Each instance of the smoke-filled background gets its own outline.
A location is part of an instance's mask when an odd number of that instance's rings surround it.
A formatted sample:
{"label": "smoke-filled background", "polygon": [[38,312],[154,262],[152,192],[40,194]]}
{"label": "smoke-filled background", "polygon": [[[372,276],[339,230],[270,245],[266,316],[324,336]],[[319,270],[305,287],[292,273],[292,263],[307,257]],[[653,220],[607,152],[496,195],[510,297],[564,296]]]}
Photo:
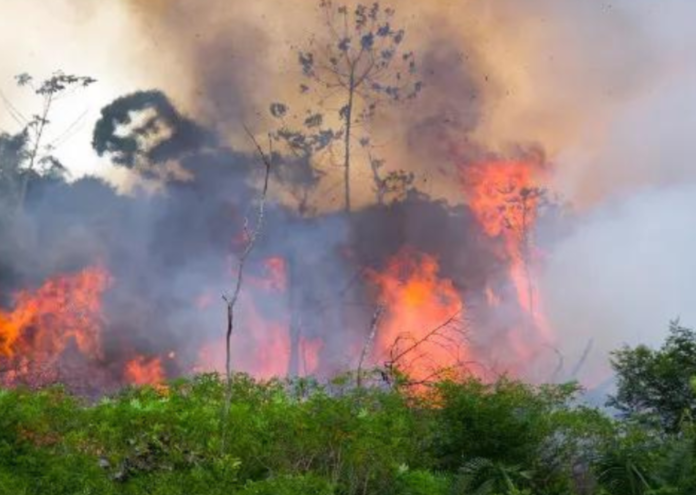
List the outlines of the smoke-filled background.
{"label": "smoke-filled background", "polygon": [[[416,101],[381,114],[372,132],[388,169],[414,172],[412,193],[389,205],[376,205],[368,166],[359,157],[352,174],[355,210],[350,216],[341,213],[340,170],[326,170],[311,182],[311,214],[299,212],[297,196],[287,192],[310,179],[280,172],[273,176],[264,231],[249,272],[233,361],[241,369],[270,374],[317,372],[328,374],[354,367],[378,303],[397,308],[403,301],[399,291],[416,279],[436,298],[410,316],[395,310],[383,320],[377,348],[412,324],[430,328],[447,319],[455,308],[466,307],[467,343],[462,360],[487,373],[511,372],[533,380],[578,378],[592,387],[608,379],[608,352],[624,343],[658,343],[675,316],[687,325],[696,320],[693,303],[696,242],[696,168],[693,164],[696,66],[690,61],[696,42],[688,21],[696,12],[691,2],[634,0],[579,2],[494,0],[488,1],[392,1],[409,50],[414,50],[425,89]],[[224,310],[220,295],[231,290],[243,219],[253,216],[262,166],[242,126],[262,137],[274,124],[267,111],[272,101],[299,105],[297,51],[323,29],[316,2],[63,0],[49,3],[5,0],[0,7],[0,35],[4,50],[0,77],[3,100],[0,127],[10,134],[21,130],[13,112],[34,113],[32,95],[14,85],[13,76],[23,71],[42,76],[59,69],[99,80],[79,96],[58,103],[52,118],[57,155],[70,171],[73,184],[43,182],[30,190],[26,218],[3,229],[0,248],[0,301],[8,314],[17,306],[16,291],[35,290],[53,276],[102,265],[108,272],[98,367],[105,383],[122,374],[124,362],[160,360],[168,376],[200,368],[220,368]],[[511,162],[525,162],[535,186],[543,186],[566,204],[562,214],[553,208],[533,225],[541,256],[533,274],[543,323],[515,300],[514,263],[506,254],[506,236],[487,228],[474,204],[481,191],[466,182],[486,165],[505,171]],[[109,147],[109,122],[121,120],[131,111],[157,114],[163,134],[146,151],[147,167]],[[373,354],[375,364],[388,358]]]}

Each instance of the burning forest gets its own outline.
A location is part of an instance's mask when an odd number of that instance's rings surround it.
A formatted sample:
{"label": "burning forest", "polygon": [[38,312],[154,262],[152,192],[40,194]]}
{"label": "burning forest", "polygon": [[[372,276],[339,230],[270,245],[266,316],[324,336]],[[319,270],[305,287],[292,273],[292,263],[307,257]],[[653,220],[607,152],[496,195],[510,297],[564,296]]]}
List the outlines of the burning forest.
{"label": "burning forest", "polygon": [[0,10],[0,232],[0,494],[335,495],[694,495],[696,488],[696,281],[696,141],[692,137],[696,115],[695,2],[686,0],[396,0],[368,2],[357,0],[1,0]]}
{"label": "burning forest", "polygon": [[[444,372],[492,377],[504,373],[524,374],[555,340],[543,317],[543,304],[536,291],[534,274],[542,257],[532,239],[543,196],[539,159],[464,163],[453,157],[463,196],[471,199],[456,207],[406,186],[400,198],[354,210],[306,214],[269,197],[263,226],[241,287],[235,331],[231,343],[233,368],[259,377],[316,375],[325,377],[357,368],[362,353],[365,368],[399,365],[417,380],[427,380]],[[148,174],[175,160],[186,179],[168,178],[159,192],[121,195],[99,180],[87,178],[68,183],[59,178],[36,176],[30,183],[24,210],[5,224],[6,235],[22,245],[3,247],[3,307],[0,317],[4,385],[44,385],[58,380],[94,392],[129,383],[152,383],[202,370],[224,370],[224,296],[233,285],[257,200],[258,158],[220,145],[213,134],[180,115],[161,92],[131,94],[103,111],[103,123],[128,113],[150,111],[169,134],[157,146],[174,151],[149,163]],[[273,173],[283,177],[284,157],[274,154]],[[271,187],[283,187],[282,177]]]}
{"label": "burning forest", "polygon": [[[313,36],[298,35],[280,54],[273,34],[245,23],[259,12],[230,9],[244,21],[233,29],[215,24],[208,35],[201,32],[209,13],[206,7],[185,27],[193,3],[181,1],[146,7],[123,1],[135,26],[149,25],[192,75],[166,88],[131,88],[107,99],[89,126],[88,160],[111,171],[70,174],[76,167],[60,155],[61,138],[72,129],[60,128],[53,117],[109,82],[107,74],[85,71],[16,76],[21,105],[5,98],[5,108],[20,127],[0,136],[0,384],[40,386],[60,382],[85,395],[101,395],[127,384],[150,384],[203,371],[243,371],[259,378],[315,376],[323,379],[345,372],[380,370],[384,380],[397,371],[419,385],[447,377],[476,377],[488,382],[505,375],[535,382],[571,380],[582,374],[593,387],[610,378],[591,359],[596,336],[573,333],[572,353],[567,347],[569,329],[559,325],[574,309],[560,301],[555,278],[568,267],[567,248],[581,265],[585,260],[568,245],[588,225],[581,202],[563,186],[563,157],[549,131],[512,135],[500,121],[498,107],[512,109],[493,82],[492,55],[447,24],[438,33],[408,22],[414,11],[430,21],[441,19],[430,8],[374,5],[345,7],[326,2],[307,8]],[[256,38],[261,53],[255,56],[241,47]],[[466,7],[489,22],[501,22],[497,15]],[[38,104],[39,114],[23,108]]]}

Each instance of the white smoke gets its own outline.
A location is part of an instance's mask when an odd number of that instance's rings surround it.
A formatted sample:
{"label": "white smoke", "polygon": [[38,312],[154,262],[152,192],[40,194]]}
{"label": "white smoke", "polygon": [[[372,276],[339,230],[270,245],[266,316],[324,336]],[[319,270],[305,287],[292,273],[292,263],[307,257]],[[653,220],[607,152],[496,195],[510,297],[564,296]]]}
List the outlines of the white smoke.
{"label": "white smoke", "polygon": [[[585,208],[574,231],[551,250],[541,283],[547,312],[558,334],[559,348],[570,364],[577,361],[591,340],[592,348],[578,378],[596,384],[609,376],[608,353],[624,344],[659,345],[666,335],[670,320],[679,317],[685,326],[695,326],[696,260],[696,67],[688,61],[696,44],[696,34],[686,22],[696,14],[696,3],[676,0],[662,3],[643,1],[619,1],[614,7],[631,13],[649,42],[651,57],[645,61],[654,67],[640,84],[640,89],[614,109],[609,120],[604,122],[600,139],[580,139],[557,156],[556,186],[571,200]],[[588,128],[585,137],[594,131]]]}
{"label": "white smoke", "polygon": [[657,346],[664,337],[671,319],[680,318],[685,325],[696,325],[696,308],[694,301],[696,284],[696,184],[646,190],[595,208],[582,220],[573,234],[559,243],[551,254],[542,282],[545,306],[559,339],[559,348],[569,364],[578,360],[587,344],[592,341],[592,350],[578,378],[585,378],[594,383],[608,376],[608,352],[625,344],[634,345],[641,343]]}

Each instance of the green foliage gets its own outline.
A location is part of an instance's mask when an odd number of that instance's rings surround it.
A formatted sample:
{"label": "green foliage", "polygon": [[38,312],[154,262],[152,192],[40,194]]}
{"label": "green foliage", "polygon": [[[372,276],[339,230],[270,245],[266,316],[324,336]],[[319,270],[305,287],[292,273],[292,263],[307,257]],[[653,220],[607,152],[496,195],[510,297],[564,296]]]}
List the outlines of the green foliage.
{"label": "green foliage", "polygon": [[693,380],[696,375],[696,333],[679,325],[678,320],[670,323],[670,333],[665,343],[657,351],[641,345],[635,348],[624,347],[612,354],[612,365],[617,374],[618,380],[616,395],[610,398],[609,405],[618,409],[625,417],[643,422],[656,422],[668,432],[679,431],[681,423],[686,417],[693,417],[696,412],[696,391],[693,386]]}
{"label": "green foliage", "polygon": [[489,384],[473,380],[461,382],[443,381],[426,392],[351,386],[352,381],[341,377],[324,385],[308,379],[258,382],[243,373],[233,376],[227,440],[222,446],[220,438],[226,384],[215,374],[171,381],[166,388],[129,388],[91,404],[69,395],[60,387],[34,391],[24,389],[0,390],[0,494],[138,494],[357,495],[443,495],[447,494],[532,495],[604,494],[613,495],[694,493],[696,485],[696,431],[687,420],[674,435],[630,421],[617,422],[596,409],[572,404],[578,390],[574,384],[536,387],[507,379]]}
{"label": "green foliage", "polygon": [[238,492],[241,495],[333,495],[335,492],[330,483],[325,479],[312,475],[294,475],[266,479],[259,481],[252,481],[246,484],[242,490]]}
{"label": "green foliage", "polygon": [[425,470],[413,470],[403,469],[397,477],[395,485],[395,493],[399,495],[448,495],[452,489],[452,480],[450,476]]}
{"label": "green foliage", "polygon": [[630,428],[619,436],[611,440],[609,444],[602,447],[595,461],[594,466],[598,484],[609,494],[642,495],[648,493],[656,486],[652,474],[655,468],[657,449],[653,438],[642,429]]}
{"label": "green foliage", "polygon": [[557,389],[556,394],[504,379],[494,384],[486,384],[472,379],[464,383],[444,382],[438,386],[437,397],[442,407],[436,411],[436,429],[435,438],[440,467],[450,470],[459,469],[467,459],[482,458],[509,464],[528,464],[539,454],[546,438],[552,433],[554,413],[561,410],[562,405],[573,396],[575,388]]}
{"label": "green foliage", "polygon": [[475,456],[487,455],[500,460],[527,462],[534,470],[534,456],[553,432],[553,424],[541,416],[562,406],[570,392],[560,388],[536,389],[508,380],[492,386],[476,382],[440,384],[432,393],[416,396],[403,391],[353,387],[339,380],[323,385],[307,380],[257,382],[242,373],[233,378],[227,443],[221,447],[220,435],[225,386],[216,375],[203,375],[170,383],[166,389],[147,387],[126,389],[116,395],[88,404],[69,395],[61,388],[32,391],[20,389],[0,391],[0,493],[41,493],[214,494],[219,493],[272,494],[331,494],[348,495],[368,493],[405,495],[449,493],[461,467]]}
{"label": "green foliage", "polygon": [[496,495],[494,494],[517,495],[520,493],[520,487],[531,482],[532,473],[524,470],[521,466],[510,466],[495,462],[488,459],[480,458],[476,458],[466,463],[462,469],[462,473],[459,482],[465,492],[474,495]]}

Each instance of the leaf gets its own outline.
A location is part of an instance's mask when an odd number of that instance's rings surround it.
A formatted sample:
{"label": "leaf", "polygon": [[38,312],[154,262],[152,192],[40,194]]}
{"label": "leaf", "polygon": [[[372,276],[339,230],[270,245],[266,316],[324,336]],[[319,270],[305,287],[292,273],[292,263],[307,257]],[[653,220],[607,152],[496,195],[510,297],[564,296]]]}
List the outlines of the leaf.
{"label": "leaf", "polygon": [[19,86],[24,86],[30,83],[33,79],[28,73],[23,73],[16,76],[15,77],[16,81]]}
{"label": "leaf", "polygon": [[273,116],[277,118],[281,118],[286,115],[288,109],[286,105],[285,104],[276,102],[277,103],[272,103],[270,106],[270,112]]}
{"label": "leaf", "polygon": [[343,52],[347,52],[350,48],[351,38],[349,37],[345,37],[339,41],[338,46],[339,50]]}
{"label": "leaf", "polygon": [[319,127],[323,122],[323,115],[321,114],[317,113],[312,115],[305,119],[304,123],[306,127],[310,128]]}
{"label": "leaf", "polygon": [[302,68],[303,73],[307,76],[312,76],[314,73],[314,57],[312,53],[308,53],[300,52],[298,55],[298,60]]}

